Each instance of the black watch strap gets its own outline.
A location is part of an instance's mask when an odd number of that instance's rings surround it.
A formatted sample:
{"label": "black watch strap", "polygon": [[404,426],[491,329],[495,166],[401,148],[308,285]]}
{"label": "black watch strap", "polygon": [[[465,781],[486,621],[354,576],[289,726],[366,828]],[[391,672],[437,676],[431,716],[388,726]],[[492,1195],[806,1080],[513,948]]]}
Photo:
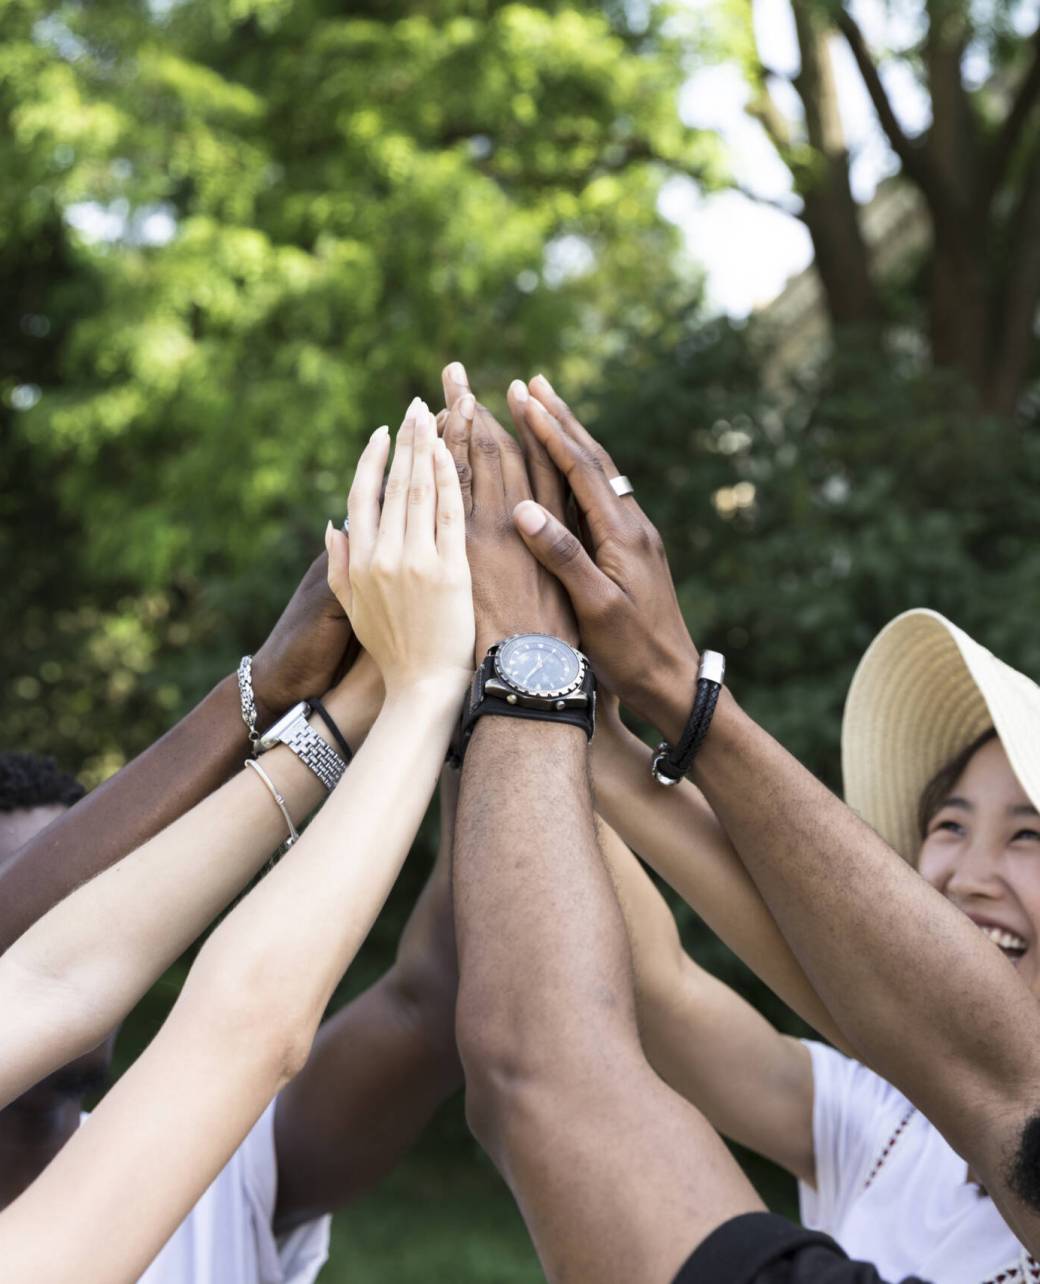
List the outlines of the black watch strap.
{"label": "black watch strap", "polygon": [[455,767],[460,766],[477,721],[484,715],[502,716],[569,725],[581,728],[590,741],[594,732],[596,691],[594,674],[587,668],[583,688],[588,696],[588,706],[583,709],[542,709],[510,703],[504,698],[485,694],[485,684],[495,671],[493,648],[476,670],[448,756],[448,764]]}
{"label": "black watch strap", "polygon": [[349,764],[353,756],[353,752],[333,719],[326,709],[321,700],[315,697],[311,697],[306,700],[313,713],[317,714],[324,723],[338,746],[345,764]]}

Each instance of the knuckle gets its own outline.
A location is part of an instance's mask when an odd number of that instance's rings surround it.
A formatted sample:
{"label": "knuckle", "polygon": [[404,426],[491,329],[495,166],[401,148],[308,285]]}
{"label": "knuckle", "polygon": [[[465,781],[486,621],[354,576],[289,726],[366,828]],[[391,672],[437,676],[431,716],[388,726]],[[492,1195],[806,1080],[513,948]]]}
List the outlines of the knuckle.
{"label": "knuckle", "polygon": [[408,492],[408,501],[409,505],[415,506],[424,504],[431,496],[431,487],[425,483],[417,483],[410,486]]}
{"label": "knuckle", "polygon": [[399,499],[406,488],[406,483],[400,478],[391,476],[386,480],[384,491],[384,502]]}
{"label": "knuckle", "polygon": [[552,536],[548,550],[549,556],[557,565],[564,566],[574,563],[581,555],[583,550],[579,541],[570,531],[561,530]]}

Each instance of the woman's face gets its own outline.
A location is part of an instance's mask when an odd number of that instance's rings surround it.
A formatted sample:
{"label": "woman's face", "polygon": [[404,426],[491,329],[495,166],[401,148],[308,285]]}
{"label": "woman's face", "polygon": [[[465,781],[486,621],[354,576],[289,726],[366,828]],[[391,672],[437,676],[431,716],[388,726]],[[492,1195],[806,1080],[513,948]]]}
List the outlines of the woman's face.
{"label": "woman's face", "polygon": [[996,738],[983,746],[972,758],[937,813],[930,820],[917,865],[923,877],[982,929],[1014,964],[1030,988],[1040,997],[1040,816],[1014,776],[1001,743]]}

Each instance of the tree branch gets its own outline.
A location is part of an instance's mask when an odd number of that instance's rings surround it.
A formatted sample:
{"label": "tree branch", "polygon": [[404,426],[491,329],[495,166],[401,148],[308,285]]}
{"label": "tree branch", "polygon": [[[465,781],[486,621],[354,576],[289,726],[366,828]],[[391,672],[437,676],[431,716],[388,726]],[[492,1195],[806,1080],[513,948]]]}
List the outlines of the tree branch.
{"label": "tree branch", "polygon": [[981,196],[984,208],[988,209],[1005,176],[1013,154],[1027,120],[1040,97],[1040,23],[1031,37],[1033,48],[1032,62],[1021,84],[1007,116],[994,141],[988,158],[987,171]]}
{"label": "tree branch", "polygon": [[782,159],[786,159],[790,154],[793,142],[789,123],[764,82],[757,87],[755,95],[747,107],[748,114],[759,122]]}
{"label": "tree branch", "polygon": [[922,148],[907,136],[897,118],[863,34],[855,19],[842,5],[838,10],[836,22],[852,53],[885,135],[902,164],[907,176],[922,190],[929,204],[935,206],[941,199],[938,184]]}
{"label": "tree branch", "polygon": [[801,222],[804,222],[804,209],[798,210],[786,205],[779,199],[766,196],[755,192],[736,181],[730,181],[727,186],[735,192],[753,203],[771,208]]}

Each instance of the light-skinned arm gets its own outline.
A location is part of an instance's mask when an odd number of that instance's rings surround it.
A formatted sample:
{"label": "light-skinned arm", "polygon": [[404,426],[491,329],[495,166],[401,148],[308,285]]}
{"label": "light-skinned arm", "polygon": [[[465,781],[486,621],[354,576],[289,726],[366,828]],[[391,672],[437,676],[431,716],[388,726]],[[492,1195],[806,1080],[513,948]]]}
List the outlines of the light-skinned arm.
{"label": "light-skinned arm", "polygon": [[845,1048],[845,1040],[785,940],[755,884],[701,792],[688,780],[663,790],[648,771],[649,752],[645,744],[620,722],[615,699],[601,699],[598,726],[592,750],[592,772],[598,812],[632,850],[636,851],[695,910],[713,932],[784,1001],[806,1021],[838,1047]]}
{"label": "light-skinned arm", "polygon": [[[233,899],[288,834],[284,818],[259,776],[245,767],[236,776],[141,847],[69,895],[42,917],[0,958],[0,1006],[8,1016],[0,1033],[0,1107],[47,1075],[98,1045],[121,1021],[147,990]],[[382,685],[375,665],[364,655],[327,699],[326,708],[352,744],[360,744],[378,709]],[[284,745],[263,754],[262,766],[282,793],[290,816],[299,825],[326,794],[318,778]],[[314,730],[332,740],[322,720],[314,717]]]}
{"label": "light-skinned arm", "polygon": [[[0,870],[0,954],[12,944],[28,927],[72,890],[136,849],[206,797],[238,769],[250,746],[242,719],[236,676],[224,678],[190,713],[160,739],[25,845]],[[353,637],[347,618],[327,583],[327,556],[323,552],[308,569],[275,627],[254,657],[253,680],[261,731],[299,700],[326,692],[346,664]]]}
{"label": "light-skinned arm", "polygon": [[[472,665],[473,619],[459,484],[450,457],[436,441],[432,415],[414,403],[400,435],[380,517],[378,495],[389,442],[384,430],[375,435],[360,460],[349,500],[353,548],[330,532],[330,578],[362,642],[382,671],[386,693],[382,710],[349,770],[300,841],[213,933],[198,956],[180,997],[156,1039],[35,1183],[0,1215],[0,1259],[12,1284],[49,1284],[74,1277],[88,1260],[95,1284],[137,1279],[273,1098],[304,1064],[329,995],[364,938],[401,867],[436,781]],[[48,1233],[56,1206],[67,1210],[60,1241]]]}
{"label": "light-skinned arm", "polygon": [[676,923],[669,908],[636,859],[614,831],[601,821],[598,827],[599,840],[624,917],[632,953],[640,1034],[650,1063],[666,1082],[700,1109],[711,1124],[724,1135],[773,1160],[801,1179],[813,1183],[815,1175],[812,1123],[813,1077],[810,1052],[797,1040],[781,1034],[740,995],[699,966],[683,949]]}
{"label": "light-skinned arm", "polygon": [[[1035,998],[983,935],[743,711],[726,688],[692,774],[727,832],[804,971],[846,1038],[865,1062],[908,1095],[968,1161],[1025,1245],[1040,1253],[1040,1218],[1016,1172],[1015,1156],[1031,1171],[1037,1165],[1035,1117],[1040,1100],[1040,1015]],[[585,646],[622,699],[675,743],[690,713],[699,655],[682,619],[661,538],[631,496],[619,500],[607,481],[618,469],[542,377],[532,380],[530,425],[570,484],[589,529],[589,552],[549,513],[532,504],[518,506],[514,517],[530,549],[565,584],[579,619]]]}
{"label": "light-skinned arm", "polygon": [[275,1118],[275,1138],[278,1166],[278,1200],[275,1223],[279,1231],[351,1202],[375,1185],[411,1146],[442,1102],[462,1085],[462,1075],[454,1034],[457,970],[451,885],[451,858],[459,773],[446,767],[441,779],[439,848],[435,865],[402,934],[395,961],[385,975],[321,1026],[307,1064],[278,1097]]}

